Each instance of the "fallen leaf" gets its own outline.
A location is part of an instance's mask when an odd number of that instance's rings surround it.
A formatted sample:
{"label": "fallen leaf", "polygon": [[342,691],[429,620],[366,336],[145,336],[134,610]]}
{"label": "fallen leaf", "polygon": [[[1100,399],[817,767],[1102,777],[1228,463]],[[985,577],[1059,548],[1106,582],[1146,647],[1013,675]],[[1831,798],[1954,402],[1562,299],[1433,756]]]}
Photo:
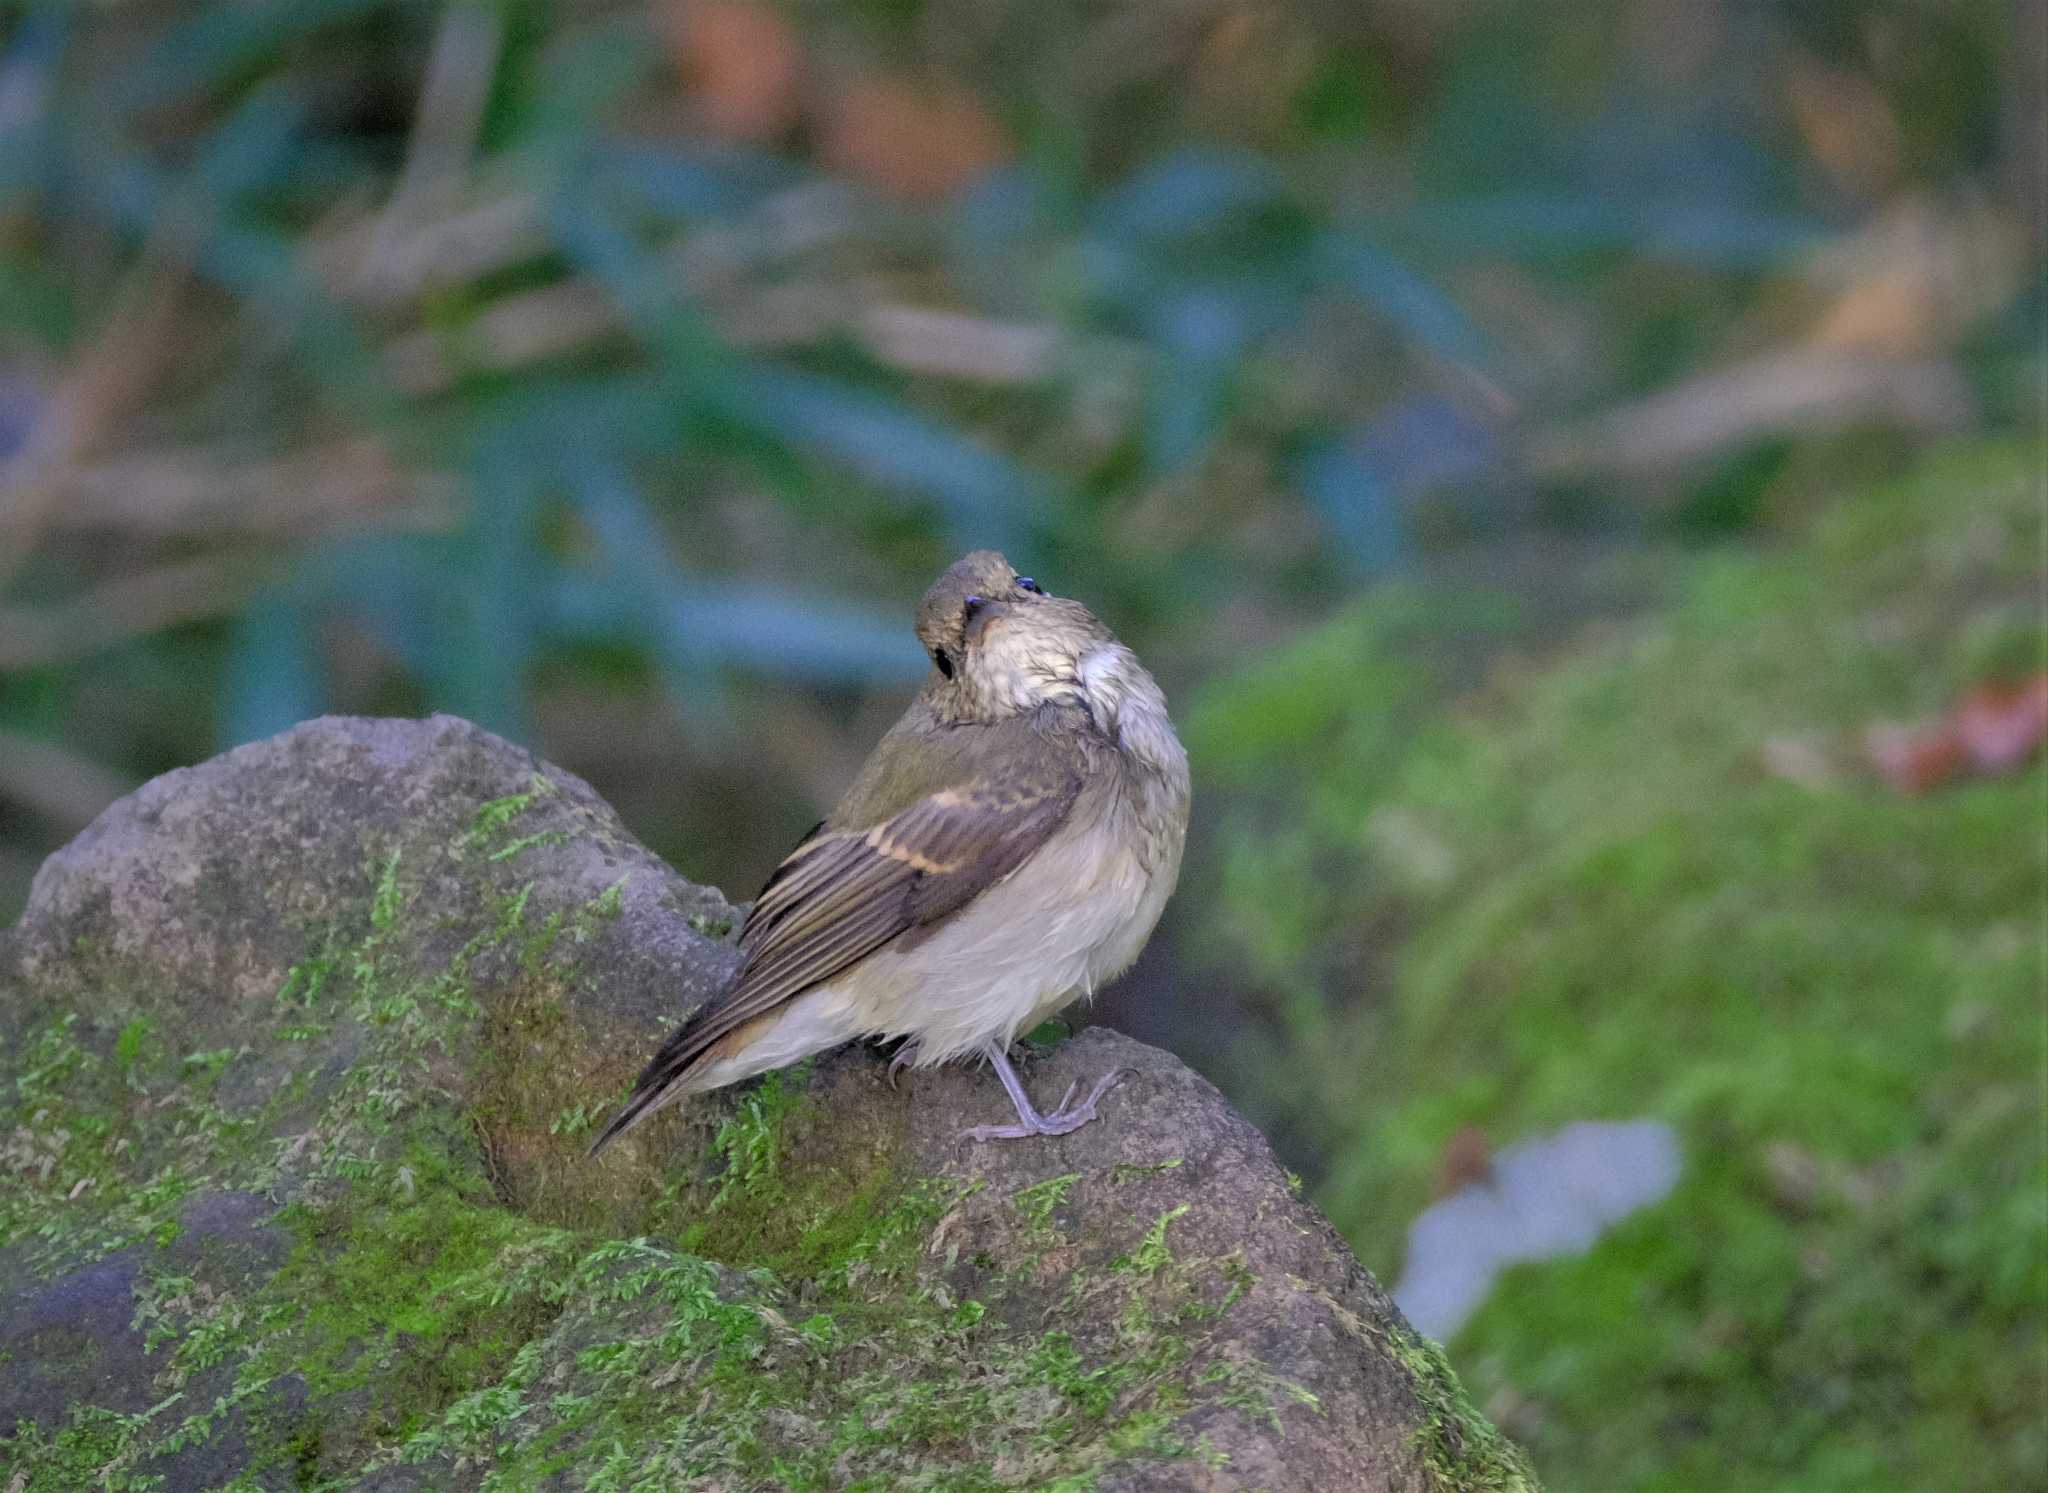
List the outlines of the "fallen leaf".
{"label": "fallen leaf", "polygon": [[1879,775],[1897,791],[1911,795],[1922,794],[1952,779],[1964,766],[1965,755],[1960,741],[1947,727],[1880,722],[1869,727],[1865,736],[1866,752]]}
{"label": "fallen leaf", "polygon": [[1952,711],[1935,721],[1910,724],[1880,722],[1866,730],[1866,751],[1878,775],[1900,792],[1919,795],[1966,772],[1987,776],[2015,771],[2031,758],[2048,734],[2048,671],[2020,686],[1993,680],[1974,687]]}
{"label": "fallen leaf", "polygon": [[1875,274],[1851,284],[1822,317],[1812,336],[1813,343],[1828,349],[1902,358],[1922,354],[1940,339],[1942,309],[1927,275],[1910,266]]}
{"label": "fallen leaf", "polygon": [[1853,191],[1879,195],[1897,179],[1903,147],[1903,133],[1882,91],[1864,74],[1807,60],[1792,66],[1785,81],[1794,122],[1814,157],[1844,186]]}
{"label": "fallen leaf", "polygon": [[1996,682],[1983,684],[1971,692],[1952,718],[1954,729],[1972,765],[1980,772],[1997,773],[2014,771],[2031,756],[2048,733],[2048,672],[2041,673],[2025,686],[2011,686]]}
{"label": "fallen leaf", "polygon": [[1434,1195],[1439,1198],[1446,1197],[1464,1187],[1486,1181],[1491,1174],[1492,1163],[1491,1146],[1484,1131],[1474,1125],[1464,1125],[1445,1140],[1440,1157],[1439,1174]]}
{"label": "fallen leaf", "polygon": [[729,139],[758,143],[772,141],[787,133],[797,120],[801,104],[805,58],[802,46],[787,20],[771,6],[726,0],[721,3],[697,3],[693,0],[656,0],[657,20],[690,90],[700,124],[711,133]]}
{"label": "fallen leaf", "polygon": [[927,83],[900,76],[875,75],[853,81],[834,98],[824,125],[822,155],[831,165],[880,190],[908,200],[929,201],[945,197],[1010,158],[1015,146],[1002,124],[971,94],[945,83]]}
{"label": "fallen leaf", "polygon": [[2016,225],[1997,209],[1906,194],[1891,203],[1866,226],[1813,253],[1803,269],[1807,279],[1830,297],[1809,338],[1814,350],[1885,360],[1940,359],[1974,323],[2001,312],[2022,289],[2021,266],[2027,262]]}

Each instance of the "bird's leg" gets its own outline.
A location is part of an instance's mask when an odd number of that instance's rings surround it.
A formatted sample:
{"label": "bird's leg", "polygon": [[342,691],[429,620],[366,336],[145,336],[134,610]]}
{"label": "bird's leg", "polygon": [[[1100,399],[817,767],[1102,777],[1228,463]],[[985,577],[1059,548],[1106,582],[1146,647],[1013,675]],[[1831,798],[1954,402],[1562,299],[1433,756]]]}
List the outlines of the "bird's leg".
{"label": "bird's leg", "polygon": [[977,1126],[963,1133],[963,1138],[973,1140],[1013,1139],[1069,1134],[1095,1118],[1099,1099],[1130,1070],[1116,1069],[1098,1081],[1085,1100],[1076,1106],[1072,1101],[1079,1081],[1070,1086],[1059,1107],[1049,1115],[1041,1115],[1033,1106],[1000,1040],[989,1042],[983,1050],[1017,1111],[1017,1125]]}

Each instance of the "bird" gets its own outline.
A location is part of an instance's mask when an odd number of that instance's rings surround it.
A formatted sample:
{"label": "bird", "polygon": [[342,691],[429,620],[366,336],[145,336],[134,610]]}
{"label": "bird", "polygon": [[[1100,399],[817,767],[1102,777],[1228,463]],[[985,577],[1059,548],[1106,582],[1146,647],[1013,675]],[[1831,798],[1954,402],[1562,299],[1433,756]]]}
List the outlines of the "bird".
{"label": "bird", "polygon": [[589,1150],[592,1156],[680,1096],[717,1089],[858,1038],[899,1041],[889,1072],[979,1057],[991,1067],[1015,1108],[1016,1123],[975,1126],[963,1134],[973,1142],[1064,1135],[1089,1122],[1124,1070],[1104,1074],[1077,1104],[1078,1080],[1050,1113],[1035,1108],[1009,1055],[1015,1039],[1128,968],[1148,940],[1178,880],[1190,810],[1190,768],[1159,687],[1135,655],[1081,602],[1053,594],[991,549],[958,559],[928,589],[916,610],[914,631],[932,664],[913,701],[872,753],[837,807],[776,866],[741,924],[736,973],[665,1040]]}

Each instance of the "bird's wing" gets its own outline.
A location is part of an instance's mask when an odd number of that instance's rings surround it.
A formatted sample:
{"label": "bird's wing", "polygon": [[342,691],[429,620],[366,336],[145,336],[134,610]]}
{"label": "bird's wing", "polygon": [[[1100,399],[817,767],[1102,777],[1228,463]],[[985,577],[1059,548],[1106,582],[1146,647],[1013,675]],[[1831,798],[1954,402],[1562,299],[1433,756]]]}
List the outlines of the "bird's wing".
{"label": "bird's wing", "polygon": [[937,923],[1020,866],[1064,821],[1080,791],[1081,777],[1073,767],[1047,762],[1032,772],[1006,772],[1001,783],[978,778],[931,793],[869,828],[816,829],[775,869],[742,926],[739,942],[746,956],[732,985],[697,1011],[669,1038],[641,1076],[630,1099],[592,1147],[593,1152],[663,1103],[695,1064],[722,1038],[839,973],[912,928]]}

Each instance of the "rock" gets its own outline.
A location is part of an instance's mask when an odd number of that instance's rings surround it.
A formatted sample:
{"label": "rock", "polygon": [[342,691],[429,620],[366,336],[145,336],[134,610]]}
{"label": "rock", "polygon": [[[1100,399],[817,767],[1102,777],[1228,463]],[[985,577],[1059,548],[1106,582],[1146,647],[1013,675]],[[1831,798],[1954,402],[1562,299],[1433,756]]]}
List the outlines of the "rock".
{"label": "rock", "polygon": [[959,1132],[1008,1110],[991,1075],[967,1068],[913,1073],[891,1088],[884,1057],[865,1047],[674,1108],[590,1163],[586,1140],[670,1024],[728,975],[735,909],[644,851],[584,783],[465,722],[323,719],[145,785],[45,865],[0,963],[0,1488],[27,1493],[158,1474],[167,1486],[422,1488],[636,1486],[720,1488],[1486,1489],[1534,1486],[1520,1457],[1470,1408],[1435,1348],[1415,1335],[1254,1131],[1213,1088],[1171,1056],[1097,1028],[1023,1064],[1041,1104],[1115,1067],[1131,1069],[1095,1124],[1053,1141],[964,1144]]}
{"label": "rock", "polygon": [[[86,1408],[120,1418],[144,1415],[162,1398],[148,1329],[164,1280],[191,1278],[186,1273],[203,1268],[214,1284],[245,1290],[274,1273],[284,1254],[284,1235],[269,1223],[277,1205],[261,1196],[236,1191],[207,1191],[192,1197],[180,1213],[178,1234],[164,1243],[135,1245],[42,1279],[27,1264],[20,1244],[0,1250],[0,1362],[29,1368],[0,1376],[0,1427],[65,1425]],[[161,1453],[150,1467],[172,1488],[212,1487],[228,1481],[246,1466],[250,1458],[247,1419],[236,1409],[205,1440]],[[188,1398],[209,1404],[232,1392],[230,1368],[213,1363],[182,1385]],[[279,1385],[279,1394],[295,1396],[296,1386]]]}

